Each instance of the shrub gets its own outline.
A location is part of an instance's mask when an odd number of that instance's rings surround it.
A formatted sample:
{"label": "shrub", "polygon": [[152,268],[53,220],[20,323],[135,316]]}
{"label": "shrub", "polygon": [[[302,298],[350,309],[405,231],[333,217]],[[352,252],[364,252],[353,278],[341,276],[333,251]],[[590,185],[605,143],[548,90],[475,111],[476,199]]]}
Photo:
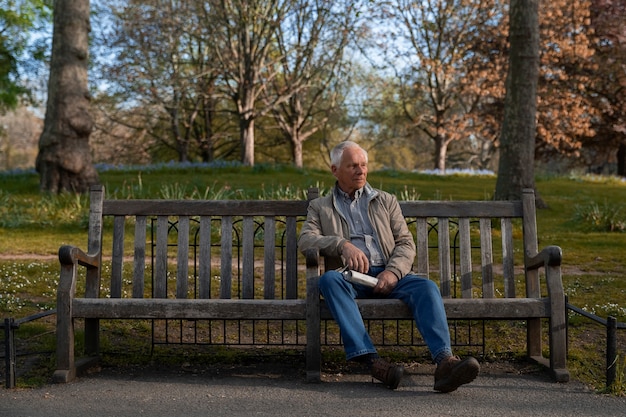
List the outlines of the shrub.
{"label": "shrub", "polygon": [[604,203],[602,206],[595,202],[591,202],[584,205],[576,205],[574,213],[574,221],[579,222],[587,230],[601,232],[626,232],[626,213],[622,204],[614,204]]}

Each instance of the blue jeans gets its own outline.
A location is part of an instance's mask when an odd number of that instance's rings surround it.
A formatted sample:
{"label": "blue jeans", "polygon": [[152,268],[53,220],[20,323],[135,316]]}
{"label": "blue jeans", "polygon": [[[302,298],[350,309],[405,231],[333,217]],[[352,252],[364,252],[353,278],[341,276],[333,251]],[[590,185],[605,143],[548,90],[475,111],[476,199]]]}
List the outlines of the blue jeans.
{"label": "blue jeans", "polygon": [[[340,272],[328,271],[321,276],[319,282],[319,288],[335,320],[339,326],[344,345],[347,360],[369,353],[377,353],[366,328],[355,301],[358,298],[377,298],[371,288],[358,284],[353,284],[345,280]],[[445,311],[439,289],[433,281],[416,275],[409,274],[399,281],[395,288],[386,298],[398,299],[406,303],[412,312],[417,328],[422,336],[433,358],[444,353],[451,355],[450,335]],[[385,268],[379,267],[373,267],[368,271],[369,275],[376,276]]]}

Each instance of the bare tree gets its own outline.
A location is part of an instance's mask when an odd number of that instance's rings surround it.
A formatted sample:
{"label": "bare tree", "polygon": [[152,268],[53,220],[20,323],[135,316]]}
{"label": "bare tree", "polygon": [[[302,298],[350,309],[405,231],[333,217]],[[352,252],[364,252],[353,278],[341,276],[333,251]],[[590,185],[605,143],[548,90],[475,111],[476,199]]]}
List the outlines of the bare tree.
{"label": "bare tree", "polygon": [[110,15],[113,23],[109,29],[102,28],[100,40],[102,50],[113,51],[116,59],[101,62],[103,81],[111,86],[108,93],[124,104],[116,109],[109,107],[108,115],[121,124],[134,125],[138,132],[147,133],[153,137],[157,146],[174,151],[180,161],[187,161],[199,155],[202,160],[208,161],[214,158],[214,120],[218,98],[214,92],[217,75],[216,66],[208,46],[212,41],[205,28],[211,25],[199,11],[203,2],[151,0],[132,0],[122,4],[111,4],[111,11],[100,11]]}
{"label": "bare tree", "polygon": [[390,29],[392,39],[384,38],[385,43],[399,38],[394,56],[389,60],[398,77],[404,112],[415,128],[431,139],[435,147],[433,159],[435,169],[445,171],[448,146],[454,141],[462,140],[479,134],[476,121],[469,115],[481,100],[482,95],[490,88],[488,84],[494,82],[493,78],[485,77],[484,71],[473,71],[468,64],[474,55],[472,48],[484,38],[484,33],[499,23],[500,0],[469,1],[465,0],[443,1],[429,0],[417,2],[411,0],[395,0],[388,11],[398,24]]}
{"label": "bare tree", "polygon": [[507,77],[504,116],[500,141],[500,160],[494,199],[501,200],[521,199],[523,188],[535,188],[534,171],[534,157],[536,130],[537,91],[539,68],[539,35],[538,0],[511,0],[509,13],[510,19],[510,50],[509,67]]}
{"label": "bare tree", "polygon": [[[263,0],[251,2],[246,0],[213,0],[205,2],[206,16],[212,27],[211,44],[219,63],[219,70],[223,76],[222,91],[232,100],[239,123],[242,164],[254,166],[255,128],[255,120],[268,114],[281,103],[287,101],[293,93],[291,87],[274,95],[269,95],[266,89],[281,73],[284,57],[276,46],[276,36],[281,24],[294,5],[294,0]],[[264,95],[265,101],[260,103]]]}
{"label": "bare tree", "polygon": [[302,168],[303,158],[303,143],[323,127],[329,119],[332,113],[336,112],[342,98],[341,85],[350,79],[349,62],[344,59],[345,50],[350,41],[354,39],[360,8],[359,2],[322,0],[312,1],[295,1],[295,8],[284,19],[277,32],[277,45],[281,58],[282,75],[273,79],[271,91],[266,90],[266,104],[270,105],[273,98],[292,92],[291,97],[274,108],[273,115],[290,146],[294,165]]}
{"label": "bare tree", "polygon": [[36,167],[40,175],[40,190],[54,192],[70,191],[80,193],[87,192],[90,186],[99,182],[98,174],[93,165],[89,145],[89,137],[93,127],[93,121],[89,112],[90,98],[87,79],[88,57],[88,36],[90,28],[90,0],[56,0],[54,6],[53,40],[48,87],[48,98],[43,132],[39,141],[39,153],[37,158]]}

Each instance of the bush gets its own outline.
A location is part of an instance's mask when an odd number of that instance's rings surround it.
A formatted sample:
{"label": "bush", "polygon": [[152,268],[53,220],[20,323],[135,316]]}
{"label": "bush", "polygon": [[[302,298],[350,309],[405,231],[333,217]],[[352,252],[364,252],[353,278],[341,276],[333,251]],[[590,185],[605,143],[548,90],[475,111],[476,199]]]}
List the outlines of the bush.
{"label": "bush", "polygon": [[600,232],[626,232],[626,213],[623,209],[623,205],[617,204],[610,204],[605,202],[602,206],[595,202],[591,202],[584,205],[576,205],[574,213],[574,221],[581,223],[586,230]]}

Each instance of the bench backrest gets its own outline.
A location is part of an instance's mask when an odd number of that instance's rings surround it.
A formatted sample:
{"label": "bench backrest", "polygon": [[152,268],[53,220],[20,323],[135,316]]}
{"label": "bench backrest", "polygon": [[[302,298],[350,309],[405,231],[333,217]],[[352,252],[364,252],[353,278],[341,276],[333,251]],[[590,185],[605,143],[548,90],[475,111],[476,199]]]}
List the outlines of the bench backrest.
{"label": "bench backrest", "polygon": [[[104,200],[104,187],[94,187],[91,191],[91,212],[89,238],[89,251],[95,253],[103,246],[103,218],[112,218],[112,236],[110,297],[117,298],[130,295],[135,298],[151,297],[158,298],[265,298],[298,298],[298,275],[304,276],[302,267],[298,272],[299,256],[297,248],[297,223],[306,219],[307,201],[174,200]],[[124,268],[133,270],[130,284],[124,285]],[[260,285],[254,280],[258,270],[262,270],[261,294],[257,289]],[[146,282],[151,282],[151,289],[145,287]],[[282,287],[276,290],[277,279]],[[234,288],[234,279],[238,285]]]}
{"label": "bench backrest", "polygon": [[[516,279],[516,275],[525,274],[524,263],[525,254],[534,254],[537,250],[537,241],[534,191],[525,189],[522,201],[436,201],[400,202],[402,210],[416,238],[417,251],[415,271],[419,274],[439,281],[442,296],[446,298],[501,297],[516,297]],[[525,296],[539,297],[539,284],[537,275],[531,274],[525,278]]]}
{"label": "bench backrest", "polygon": [[[187,298],[239,298],[292,299],[305,297],[303,258],[297,248],[299,225],[306,217],[308,201],[194,200],[104,200],[104,187],[92,187],[89,238],[89,253],[97,253],[103,245],[103,227],[112,228],[112,236],[107,236],[104,242],[112,248],[103,260],[111,259],[110,297],[122,297]],[[534,197],[532,190],[525,190],[523,201],[416,201],[399,203],[416,240],[417,252],[414,271],[439,282],[443,297],[516,297],[516,275],[523,274],[524,253],[536,253],[537,245]],[[540,297],[539,281],[537,275],[525,274],[525,296]],[[99,296],[100,282],[88,282],[86,296]],[[318,196],[316,189],[311,189],[309,199]],[[103,224],[103,218],[113,218]]]}

